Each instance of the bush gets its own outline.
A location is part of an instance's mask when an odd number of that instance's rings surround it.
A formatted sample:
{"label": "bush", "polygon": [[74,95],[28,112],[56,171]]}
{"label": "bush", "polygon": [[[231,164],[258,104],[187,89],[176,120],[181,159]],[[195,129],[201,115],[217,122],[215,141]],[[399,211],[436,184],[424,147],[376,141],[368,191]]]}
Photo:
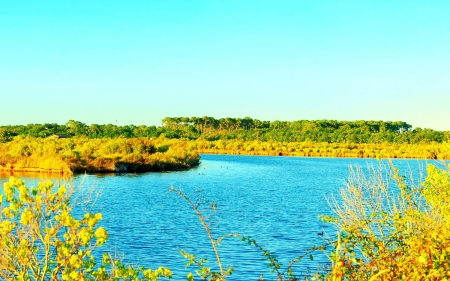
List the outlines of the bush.
{"label": "bush", "polygon": [[336,214],[336,217],[324,217],[324,220],[335,224],[339,230],[338,237],[330,254],[330,258],[333,264],[331,273],[326,276],[326,280],[448,280],[450,276],[450,181],[449,170],[439,168],[433,165],[428,165],[426,178],[419,186],[412,181],[406,182],[405,177],[399,175],[397,168],[377,170],[371,167],[368,176],[359,168],[353,169],[346,188],[341,191],[342,203],[332,199],[332,206]]}
{"label": "bush", "polygon": [[107,231],[102,227],[96,226],[103,217],[100,213],[94,214],[86,213],[80,220],[71,215],[73,208],[69,203],[74,189],[67,190],[65,186],[60,186],[56,189],[50,181],[39,183],[38,188],[27,188],[22,180],[12,177],[4,185],[4,195],[0,195],[0,209],[1,213],[0,226],[0,278],[4,280],[157,280],[160,276],[171,277],[171,271],[165,268],[154,270],[137,267],[128,266],[106,254],[105,254],[100,262],[96,262],[94,251],[105,243],[108,237]]}

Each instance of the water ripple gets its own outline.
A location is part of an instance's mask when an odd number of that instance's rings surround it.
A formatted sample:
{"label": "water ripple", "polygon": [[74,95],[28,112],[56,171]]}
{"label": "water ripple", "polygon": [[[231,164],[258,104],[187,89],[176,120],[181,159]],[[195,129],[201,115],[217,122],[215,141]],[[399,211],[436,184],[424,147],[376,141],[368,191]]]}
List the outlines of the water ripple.
{"label": "water ripple", "polygon": [[[330,214],[330,210],[325,198],[338,192],[344,185],[349,165],[375,163],[373,159],[353,159],[211,155],[202,155],[202,164],[197,168],[189,171],[168,173],[150,173],[138,175],[115,175],[105,176],[99,175],[77,176],[74,180],[74,185],[82,181],[86,189],[93,186],[101,191],[102,196],[98,198],[94,211],[101,211],[103,215],[102,225],[109,231],[109,239],[102,249],[124,255],[126,262],[153,268],[164,266],[171,268],[174,273],[174,280],[184,279],[190,270],[184,267],[186,262],[178,251],[182,249],[203,258],[209,258],[211,267],[218,268],[214,265],[215,257],[207,236],[193,211],[182,198],[173,193],[168,193],[170,187],[180,188],[195,201],[196,196],[204,195],[210,202],[217,202],[217,212],[210,218],[212,233],[216,238],[227,233],[237,233],[247,236],[252,236],[263,248],[273,252],[284,266],[315,244],[323,243],[322,237],[316,235],[323,231],[331,235],[335,232],[331,227],[319,221],[318,214]],[[236,238],[226,238],[219,247],[223,264],[234,267],[235,271],[229,280],[258,280],[261,273],[266,280],[276,279],[276,275],[270,272],[269,265],[256,248],[248,245]],[[324,254],[317,253],[312,261],[308,257],[294,266],[294,272],[305,272],[308,268],[315,270],[320,264],[329,262]],[[409,164],[414,168],[413,162],[404,161],[395,163],[401,166]],[[33,184],[37,179],[26,179]]]}

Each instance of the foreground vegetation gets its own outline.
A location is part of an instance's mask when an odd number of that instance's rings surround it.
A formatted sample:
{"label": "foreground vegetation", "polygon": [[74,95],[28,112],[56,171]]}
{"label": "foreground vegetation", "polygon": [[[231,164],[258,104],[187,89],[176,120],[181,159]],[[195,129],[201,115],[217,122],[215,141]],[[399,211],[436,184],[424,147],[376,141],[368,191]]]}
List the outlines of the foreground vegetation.
{"label": "foreground vegetation", "polygon": [[156,280],[160,277],[171,277],[172,273],[166,268],[159,268],[155,270],[127,265],[105,253],[100,261],[95,252],[108,240],[108,234],[104,227],[97,226],[103,217],[100,213],[94,214],[86,213],[80,219],[72,216],[73,207],[70,203],[75,190],[61,186],[55,189],[51,181],[42,182],[35,188],[26,187],[22,180],[12,177],[4,185],[4,194],[0,196],[1,219],[0,224],[0,276],[2,280],[66,280],[70,281],[91,280]]}
{"label": "foreground vegetation", "polygon": [[336,217],[324,217],[323,219],[336,225],[339,231],[337,240],[333,243],[334,247],[330,254],[330,258],[333,263],[331,272],[326,279],[338,280],[450,280],[450,166],[439,168],[430,164],[427,169],[427,175],[425,180],[419,184],[410,178],[399,175],[397,169],[370,168],[366,173],[360,168],[353,169],[347,187],[341,191],[341,200],[332,199],[331,203]]}
{"label": "foreground vegetation", "polygon": [[184,142],[162,138],[151,140],[144,138],[125,139],[121,138],[111,139],[89,139],[85,137],[65,138],[39,138],[18,136],[11,141],[0,144],[0,171],[13,172],[37,172],[67,174],[86,172],[136,172],[180,170],[199,165],[199,155],[192,149],[188,148]]}
{"label": "foreground vegetation", "polygon": [[[217,259],[218,272],[205,265],[205,260],[182,251],[189,265],[198,267],[196,271],[188,274],[187,279],[192,281],[196,275],[203,280],[225,280],[233,273],[233,268],[222,268],[218,247],[225,237],[236,237],[259,249],[272,270],[278,274],[277,280],[446,280],[450,277],[450,166],[428,166],[426,178],[420,182],[400,175],[394,166],[381,166],[369,167],[367,171],[357,167],[352,169],[346,188],[341,189],[341,198],[330,198],[330,204],[336,215],[321,218],[337,227],[337,235],[327,234],[324,245],[315,246],[283,268],[278,262],[275,253],[261,248],[253,238],[237,234],[228,234],[217,239],[212,237],[207,219],[210,215],[200,206],[208,206],[209,211],[215,211],[216,204],[202,204],[192,200],[179,190],[171,189],[184,198],[198,216],[209,237]],[[69,203],[75,191],[62,186],[54,187],[51,182],[42,182],[35,188],[27,188],[21,180],[12,177],[4,186],[4,192],[0,199],[1,204],[0,239],[0,276],[6,280],[155,280],[171,276],[171,271],[165,267],[154,270],[126,265],[106,254],[101,262],[97,261],[95,252],[108,238],[107,230],[97,226],[103,215],[86,213],[82,218],[74,218],[71,213],[73,206]],[[291,266],[306,256],[313,258],[314,251],[323,251],[328,255],[331,265],[330,270],[313,272],[305,276],[297,276]]]}

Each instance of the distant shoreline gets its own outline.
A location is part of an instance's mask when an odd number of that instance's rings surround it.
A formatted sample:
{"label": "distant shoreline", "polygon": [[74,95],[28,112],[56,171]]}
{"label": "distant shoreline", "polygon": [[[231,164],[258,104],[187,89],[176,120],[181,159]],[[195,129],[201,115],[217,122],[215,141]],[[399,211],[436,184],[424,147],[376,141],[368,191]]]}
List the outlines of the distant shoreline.
{"label": "distant shoreline", "polygon": [[203,139],[195,140],[160,138],[153,139],[143,138],[117,138],[91,139],[84,137],[60,138],[46,138],[20,137],[0,145],[0,172],[13,173],[38,173],[67,175],[87,173],[134,173],[176,171],[187,170],[200,164],[200,154],[218,154],[241,155],[317,157],[396,159],[425,159],[450,160],[450,143],[400,144],[383,143],[379,144],[369,144],[313,142],[309,141],[301,142],[292,142],[225,140],[208,141]]}

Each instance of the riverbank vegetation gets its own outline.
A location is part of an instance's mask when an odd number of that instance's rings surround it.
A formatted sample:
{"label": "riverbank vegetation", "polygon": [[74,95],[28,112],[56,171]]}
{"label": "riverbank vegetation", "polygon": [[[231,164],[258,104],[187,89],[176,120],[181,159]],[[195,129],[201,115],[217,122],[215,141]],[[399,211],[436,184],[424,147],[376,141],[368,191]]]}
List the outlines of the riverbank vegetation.
{"label": "riverbank vegetation", "polygon": [[[428,129],[414,128],[405,122],[363,121],[303,120],[290,122],[280,121],[262,121],[250,118],[225,118],[217,119],[206,117],[167,117],[162,120],[162,126],[124,126],[91,124],[89,126],[81,122],[72,120],[63,125],[53,124],[31,124],[24,126],[0,126],[0,144],[4,143],[0,149],[0,170],[9,171],[48,172],[66,173],[73,172],[133,172],[175,170],[183,169],[198,165],[199,161],[196,153],[264,155],[319,157],[399,158],[440,159],[450,159],[450,131],[445,132]],[[163,152],[165,145],[170,143],[170,149]],[[43,148],[35,148],[38,143]]]}
{"label": "riverbank vegetation", "polygon": [[186,143],[175,139],[157,138],[153,140],[145,138],[138,138],[126,139],[122,138],[108,139],[90,139],[86,137],[60,138],[40,138],[19,136],[8,142],[0,144],[0,170],[4,172],[28,172],[55,173],[69,175],[73,173],[136,172],[182,170],[199,165],[199,155],[191,148],[187,147]]}
{"label": "riverbank vegetation", "polygon": [[437,143],[437,142],[417,144],[394,144],[386,143],[375,144],[337,143],[331,143],[323,142],[317,143],[309,141],[303,142],[280,142],[270,141],[266,142],[260,141],[224,140],[210,141],[199,139],[191,142],[198,153],[213,154],[234,154],[257,155],[299,156],[314,157],[342,157],[365,158],[408,158],[431,159],[450,159],[450,142]]}
{"label": "riverbank vegetation", "polygon": [[305,142],[291,142],[227,140],[208,141],[202,138],[196,140],[180,139],[169,139],[163,136],[154,139],[144,138],[110,138],[90,139],[86,136],[67,138],[52,137],[48,138],[41,138],[16,136],[10,142],[0,143],[0,171],[14,173],[30,172],[35,173],[55,173],[67,175],[86,172],[90,173],[168,171],[188,169],[199,165],[200,161],[199,153],[212,154],[233,154],[320,157],[396,158],[446,159],[450,159],[450,142],[413,144],[390,144],[386,142],[378,144],[332,143],[323,142],[317,143],[309,141]]}

